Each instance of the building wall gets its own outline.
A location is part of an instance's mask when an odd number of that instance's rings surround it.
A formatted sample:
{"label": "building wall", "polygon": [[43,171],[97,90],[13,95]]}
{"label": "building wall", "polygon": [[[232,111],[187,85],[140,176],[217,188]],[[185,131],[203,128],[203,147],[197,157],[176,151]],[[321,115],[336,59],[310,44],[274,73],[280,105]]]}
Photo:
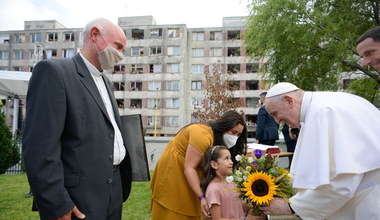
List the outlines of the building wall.
{"label": "building wall", "polygon": [[[258,109],[258,95],[265,89],[262,76],[256,69],[263,64],[257,60],[251,60],[246,56],[244,48],[245,18],[239,17],[223,18],[223,27],[197,28],[187,28],[185,24],[156,25],[153,16],[141,16],[137,17],[125,17],[119,18],[119,24],[125,32],[127,37],[127,47],[124,53],[125,57],[108,76],[115,83],[115,96],[119,104],[120,115],[135,114],[141,114],[147,135],[172,136],[182,127],[192,122],[191,114],[196,107],[202,107],[200,102],[204,95],[204,75],[200,68],[206,70],[216,64],[222,65],[223,73],[236,72],[231,75],[240,89],[234,92],[235,97],[241,99],[243,104],[241,110],[246,113],[247,121],[255,122]],[[79,50],[82,44],[82,29],[61,28],[64,26],[55,21],[27,21],[25,30],[15,31],[0,31],[0,70],[31,71],[35,63],[44,58],[72,57]],[[196,74],[191,70],[196,67],[200,70]],[[155,70],[162,69],[158,72],[150,73],[153,66]],[[158,108],[154,108],[156,103],[162,104]],[[250,131],[254,131],[254,126],[250,126]],[[157,118],[159,125],[154,125]],[[198,84],[203,87],[193,87]],[[161,84],[161,88],[155,89]]]}

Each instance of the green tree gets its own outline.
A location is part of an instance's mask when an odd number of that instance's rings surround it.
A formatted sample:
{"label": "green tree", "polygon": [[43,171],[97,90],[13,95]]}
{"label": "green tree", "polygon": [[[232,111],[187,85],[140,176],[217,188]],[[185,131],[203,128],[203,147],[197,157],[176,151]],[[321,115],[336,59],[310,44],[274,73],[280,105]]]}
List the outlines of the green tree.
{"label": "green tree", "polygon": [[245,41],[247,52],[254,58],[263,58],[267,60],[265,67],[262,71],[268,73],[267,77],[275,82],[282,81],[292,82],[306,90],[337,90],[340,73],[350,71],[372,78],[376,83],[380,85],[380,74],[372,69],[359,66],[356,50],[356,40],[367,30],[380,24],[379,13],[379,0],[250,0],[250,13]]}
{"label": "green tree", "polygon": [[380,92],[379,87],[380,85],[376,83],[376,81],[371,78],[363,78],[356,80],[352,81],[347,89],[347,91],[362,97],[366,99],[370,102],[374,104],[375,106],[380,107]]}
{"label": "green tree", "polygon": [[241,104],[240,100],[235,98],[234,97],[233,91],[237,90],[236,86],[233,84],[233,80],[231,74],[223,74],[221,64],[214,64],[211,70],[206,69],[204,74],[205,78],[205,97],[203,101],[202,106],[194,106],[195,112],[191,113],[193,117],[203,122],[212,121],[216,120],[219,116],[223,115],[227,111],[231,110],[235,110],[242,105]]}
{"label": "green tree", "polygon": [[12,135],[11,131],[7,125],[6,126],[5,118],[5,114],[2,112],[0,112],[0,174],[3,174],[10,167],[18,163],[20,159],[20,154],[18,150],[16,142],[12,139]]}

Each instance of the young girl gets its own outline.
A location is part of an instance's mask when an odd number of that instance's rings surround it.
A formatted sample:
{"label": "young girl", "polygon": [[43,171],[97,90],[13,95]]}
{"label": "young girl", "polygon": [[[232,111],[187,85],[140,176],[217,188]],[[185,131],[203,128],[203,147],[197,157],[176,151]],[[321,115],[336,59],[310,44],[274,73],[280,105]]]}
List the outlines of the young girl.
{"label": "young girl", "polygon": [[229,150],[224,146],[217,145],[208,149],[205,154],[202,166],[203,170],[203,178],[201,184],[202,190],[206,192],[205,194],[210,211],[213,220],[223,220],[232,219],[236,220],[247,219],[252,219],[252,215],[247,217],[243,208],[243,201],[238,198],[238,192],[234,189],[237,185],[234,183],[228,183],[225,178],[233,172],[233,162]]}

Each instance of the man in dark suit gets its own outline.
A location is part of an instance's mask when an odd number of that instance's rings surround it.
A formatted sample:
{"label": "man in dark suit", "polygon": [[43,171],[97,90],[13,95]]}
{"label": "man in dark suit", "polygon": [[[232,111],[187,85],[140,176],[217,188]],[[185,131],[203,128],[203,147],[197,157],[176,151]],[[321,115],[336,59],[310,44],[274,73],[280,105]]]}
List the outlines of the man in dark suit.
{"label": "man in dark suit", "polygon": [[257,121],[256,126],[256,133],[255,140],[256,138],[256,143],[262,144],[269,145],[273,146],[279,138],[278,129],[278,125],[272,116],[268,114],[268,113],[265,108],[265,100],[266,92],[264,92],[260,94],[260,100],[262,105],[259,110],[258,113]]}
{"label": "man in dark suit", "polygon": [[28,179],[40,212],[40,219],[81,219],[85,218],[90,220],[121,219],[122,204],[128,197],[130,192],[132,175],[129,155],[120,132],[121,122],[115,98],[112,91],[112,85],[109,79],[103,75],[103,70],[109,70],[123,58],[122,52],[126,45],[126,37],[122,29],[108,20],[100,18],[89,23],[85,28],[83,34],[83,47],[80,53],[71,58],[46,60],[39,62],[34,68],[30,82],[27,97],[27,106],[23,140],[23,152]]}

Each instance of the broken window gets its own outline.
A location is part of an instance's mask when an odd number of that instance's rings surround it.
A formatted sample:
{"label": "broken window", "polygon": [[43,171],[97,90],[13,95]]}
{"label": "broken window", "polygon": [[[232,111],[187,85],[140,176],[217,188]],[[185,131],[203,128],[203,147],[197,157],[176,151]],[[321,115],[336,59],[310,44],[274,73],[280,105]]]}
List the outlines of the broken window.
{"label": "broken window", "polygon": [[223,35],[221,31],[211,31],[210,34],[210,40],[221,40],[223,39]]}
{"label": "broken window", "polygon": [[246,73],[255,73],[257,72],[259,68],[259,64],[257,63],[247,63],[246,66]]}
{"label": "broken window", "polygon": [[240,40],[240,30],[235,30],[233,31],[228,31],[228,32],[227,36],[228,40]]}
{"label": "broken window", "polygon": [[69,33],[64,33],[64,41],[74,41],[74,33],[72,32],[67,32]]}
{"label": "broken window", "polygon": [[168,31],[168,38],[178,38],[180,35],[179,28],[169,28]]}
{"label": "broken window", "polygon": [[227,72],[230,74],[232,74],[240,72],[240,64],[228,64],[227,67]]}
{"label": "broken window", "polygon": [[132,38],[136,40],[144,39],[144,30],[140,29],[132,29]]}
{"label": "broken window", "polygon": [[47,36],[47,41],[52,42],[58,41],[58,34],[56,33],[48,33]]}
{"label": "broken window", "polygon": [[10,36],[8,35],[10,34],[0,34],[0,44],[5,44],[9,43]]}
{"label": "broken window", "polygon": [[151,29],[150,32],[150,37],[153,38],[158,38],[162,36],[162,28],[154,28],[156,29]]}
{"label": "broken window", "polygon": [[228,47],[227,55],[230,56],[240,56],[240,47]]}
{"label": "broken window", "polygon": [[142,106],[142,100],[140,99],[131,99],[130,108],[141,108]]}
{"label": "broken window", "polygon": [[123,82],[115,82],[113,83],[115,91],[124,91],[125,89],[125,83]]}
{"label": "broken window", "polygon": [[246,90],[258,90],[259,88],[259,81],[257,80],[249,80],[247,81],[246,82]]}

